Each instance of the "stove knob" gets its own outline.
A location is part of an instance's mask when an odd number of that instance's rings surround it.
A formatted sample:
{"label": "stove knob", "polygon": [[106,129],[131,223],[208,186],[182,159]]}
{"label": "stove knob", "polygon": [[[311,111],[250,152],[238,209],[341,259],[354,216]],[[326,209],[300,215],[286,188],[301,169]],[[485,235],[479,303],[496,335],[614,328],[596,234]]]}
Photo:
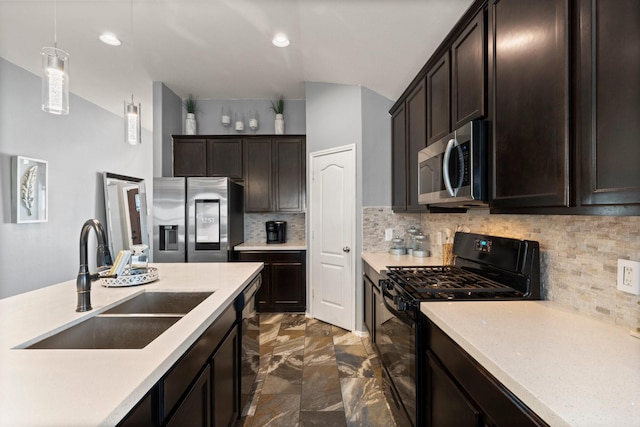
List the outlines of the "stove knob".
{"label": "stove knob", "polygon": [[393,283],[389,281],[386,281],[384,282],[385,290],[393,290],[394,287]]}
{"label": "stove knob", "polygon": [[406,311],[407,307],[407,305],[406,301],[402,298],[400,297],[396,303],[396,305],[399,311]]}

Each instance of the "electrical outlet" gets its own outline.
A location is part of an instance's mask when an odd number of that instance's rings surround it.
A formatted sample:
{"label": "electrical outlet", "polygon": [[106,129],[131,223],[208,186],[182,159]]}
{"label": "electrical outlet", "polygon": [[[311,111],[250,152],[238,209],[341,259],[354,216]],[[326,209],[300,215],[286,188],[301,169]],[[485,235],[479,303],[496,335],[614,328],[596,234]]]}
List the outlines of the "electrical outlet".
{"label": "electrical outlet", "polygon": [[618,259],[618,266],[617,289],[629,293],[636,295],[640,295],[640,262]]}
{"label": "electrical outlet", "polygon": [[386,228],[385,231],[385,241],[391,241],[393,238],[393,229],[391,228]]}

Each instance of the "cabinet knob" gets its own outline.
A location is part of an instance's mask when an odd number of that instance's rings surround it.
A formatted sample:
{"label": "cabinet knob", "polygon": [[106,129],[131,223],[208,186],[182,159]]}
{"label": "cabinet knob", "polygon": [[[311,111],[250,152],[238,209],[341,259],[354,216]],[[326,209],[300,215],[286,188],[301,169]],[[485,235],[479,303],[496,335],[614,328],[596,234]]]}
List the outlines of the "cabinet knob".
{"label": "cabinet knob", "polygon": [[350,252],[350,248],[347,246],[346,246],[343,248],[343,252],[348,253]]}

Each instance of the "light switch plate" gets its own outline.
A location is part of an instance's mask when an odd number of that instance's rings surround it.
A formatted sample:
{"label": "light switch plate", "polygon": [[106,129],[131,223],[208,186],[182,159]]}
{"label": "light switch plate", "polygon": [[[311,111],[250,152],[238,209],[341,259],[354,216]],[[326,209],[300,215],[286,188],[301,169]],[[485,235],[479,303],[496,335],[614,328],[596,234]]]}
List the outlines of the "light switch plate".
{"label": "light switch plate", "polygon": [[618,259],[617,280],[617,289],[629,293],[636,295],[640,295],[640,262]]}
{"label": "light switch plate", "polygon": [[386,228],[385,231],[385,241],[391,241],[393,238],[393,229],[391,228]]}

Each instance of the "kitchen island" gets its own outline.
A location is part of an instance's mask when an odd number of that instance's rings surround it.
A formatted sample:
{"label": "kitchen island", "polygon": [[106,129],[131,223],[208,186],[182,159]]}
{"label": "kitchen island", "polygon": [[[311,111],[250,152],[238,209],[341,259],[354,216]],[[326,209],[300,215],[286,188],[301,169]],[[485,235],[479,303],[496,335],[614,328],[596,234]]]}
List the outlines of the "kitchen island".
{"label": "kitchen island", "polygon": [[[76,313],[76,287],[75,280],[65,282],[0,300],[0,425],[21,426],[80,426],[117,425],[230,305],[242,291],[262,270],[263,263],[190,263],[186,264],[153,264],[159,270],[159,280],[146,285],[122,288],[105,288],[96,283],[92,285],[92,312]],[[85,350],[40,350],[23,348],[45,337],[103,312],[120,302],[146,291],[215,291],[211,295],[143,349]]]}

